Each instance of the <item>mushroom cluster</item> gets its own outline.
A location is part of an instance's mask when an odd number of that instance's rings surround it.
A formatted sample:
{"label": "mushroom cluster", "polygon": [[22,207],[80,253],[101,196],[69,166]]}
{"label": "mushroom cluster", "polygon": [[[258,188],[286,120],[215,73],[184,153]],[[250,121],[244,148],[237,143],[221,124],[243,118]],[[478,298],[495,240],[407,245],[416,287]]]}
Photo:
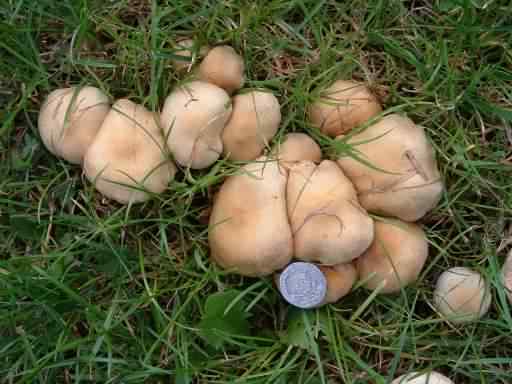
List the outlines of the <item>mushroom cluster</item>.
{"label": "mushroom cluster", "polygon": [[358,278],[366,288],[384,293],[396,292],[417,279],[428,255],[428,245],[424,231],[416,222],[438,204],[443,188],[433,150],[423,128],[404,116],[396,114],[385,115],[377,99],[364,83],[340,80],[319,92],[317,99],[308,106],[308,120],[313,129],[333,138],[342,148],[351,148],[331,159],[323,158],[320,146],[307,134],[291,133],[255,161],[242,167],[242,172],[227,178],[217,194],[210,217],[209,240],[211,256],[221,267],[246,276],[264,276],[278,273],[294,259],[319,265],[327,280],[327,294],[323,303],[333,303],[348,293]]}

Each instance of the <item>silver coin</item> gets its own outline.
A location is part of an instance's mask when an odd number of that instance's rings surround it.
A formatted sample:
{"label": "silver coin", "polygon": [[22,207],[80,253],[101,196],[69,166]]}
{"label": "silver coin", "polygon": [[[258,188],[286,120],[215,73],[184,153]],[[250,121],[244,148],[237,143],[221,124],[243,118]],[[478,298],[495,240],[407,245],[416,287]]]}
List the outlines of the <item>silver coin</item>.
{"label": "silver coin", "polygon": [[279,277],[279,289],[282,295],[287,302],[297,307],[306,309],[315,307],[322,303],[325,297],[327,289],[327,282],[325,276],[318,267],[311,263],[299,262],[295,262],[288,265]]}

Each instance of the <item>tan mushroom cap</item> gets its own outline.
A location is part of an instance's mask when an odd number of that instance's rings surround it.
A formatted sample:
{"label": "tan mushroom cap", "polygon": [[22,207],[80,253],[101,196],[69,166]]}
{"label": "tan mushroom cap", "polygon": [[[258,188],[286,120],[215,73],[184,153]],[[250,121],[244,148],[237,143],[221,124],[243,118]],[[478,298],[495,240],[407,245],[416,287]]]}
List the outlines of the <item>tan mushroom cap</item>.
{"label": "tan mushroom cap", "polygon": [[223,131],[222,139],[224,147],[224,153],[231,159],[237,161],[248,161],[253,160],[262,154],[263,149],[269,146],[269,143],[277,132],[281,119],[280,105],[276,97],[271,92],[255,91],[233,96],[233,110],[230,118]]}
{"label": "tan mushroom cap", "polygon": [[421,374],[417,372],[414,372],[403,375],[393,380],[391,384],[454,384],[453,381],[438,372],[432,371],[432,372]]}
{"label": "tan mushroom cap", "polygon": [[290,168],[295,163],[304,160],[308,160],[317,163],[321,162],[322,155],[320,146],[309,136],[303,133],[289,133],[284,138],[282,142],[276,146],[277,157],[283,167]]}
{"label": "tan mushroom cap", "polygon": [[507,255],[505,262],[502,268],[502,277],[501,275],[502,281],[509,301],[512,305],[512,250],[510,250]]}
{"label": "tan mushroom cap", "polygon": [[222,267],[246,276],[263,276],[268,275],[284,267],[290,262],[293,252],[292,234],[288,221],[285,196],[287,175],[285,170],[280,167],[277,161],[271,161],[264,157],[259,157],[256,162],[247,164],[241,169],[240,174],[228,177],[222,186],[213,205],[209,225],[209,243],[211,251],[211,257]]}
{"label": "tan mushroom cap", "polygon": [[85,156],[83,165],[86,176],[102,194],[121,203],[146,201],[150,196],[146,191],[154,193],[162,193],[174,176],[176,170],[174,165],[167,157],[165,153],[165,143],[158,122],[158,115],[149,111],[145,108],[126,99],[120,99],[115,103],[103,122],[99,131]]}
{"label": "tan mushroom cap", "polygon": [[428,141],[423,128],[407,118],[393,113],[383,118],[363,131],[351,137],[347,142],[353,145],[362,161],[347,155],[338,159],[338,163],[345,173],[353,183],[358,193],[358,197],[362,206],[370,212],[398,218],[405,221],[415,221],[422,217],[439,202],[443,187],[432,147]]}
{"label": "tan mushroom cap", "polygon": [[167,144],[175,159],[180,164],[195,169],[200,169],[208,167],[218,159],[223,150],[223,146],[221,138],[223,129],[231,114],[232,109],[230,97],[225,91],[215,85],[200,81],[193,81],[175,89],[166,99],[161,115],[161,123],[167,138]]}
{"label": "tan mushroom cap", "polygon": [[375,237],[371,246],[355,262],[360,280],[365,281],[365,288],[375,290],[382,284],[381,293],[390,293],[397,292],[402,288],[417,280],[428,256],[428,245],[424,231],[419,225],[395,220],[391,221],[375,221]]}
{"label": "tan mushroom cap", "polygon": [[193,39],[185,38],[177,41],[175,45],[175,56],[180,56],[171,60],[174,67],[177,71],[182,71],[190,69],[199,57],[203,57],[209,52],[209,47],[206,46],[198,47],[196,42]]}
{"label": "tan mushroom cap", "polygon": [[58,89],[50,93],[41,108],[38,120],[39,133],[44,144],[49,151],[55,155],[75,164],[80,164],[87,150],[97,133],[110,108],[109,98],[98,88],[87,86],[82,88],[77,87]]}
{"label": "tan mushroom cap", "polygon": [[329,136],[334,137],[346,133],[357,126],[362,124],[382,111],[380,104],[365,84],[354,81],[346,80],[338,80],[321,92],[320,98],[311,105],[308,109],[308,114],[311,124],[320,129],[320,131]]}
{"label": "tan mushroom cap", "polygon": [[320,264],[331,265],[349,262],[363,253],[370,245],[373,239],[373,221],[359,205],[354,188],[334,161],[324,160],[317,167],[313,162],[303,161],[296,163],[290,170],[287,187],[287,200],[288,214],[294,237],[295,258],[304,261],[316,262]]}
{"label": "tan mushroom cap", "polygon": [[205,81],[216,85],[225,90],[230,94],[231,94],[242,87],[245,81],[244,76],[245,65],[242,57],[230,46],[218,46],[211,49],[201,63],[198,72],[199,78]]}
{"label": "tan mushroom cap", "polygon": [[327,292],[323,303],[334,303],[338,301],[349,293],[357,279],[357,271],[353,263],[345,263],[332,266],[319,266],[319,267],[326,277],[327,283]]}
{"label": "tan mushroom cap", "polygon": [[454,323],[462,323],[474,321],[483,316],[488,312],[491,302],[491,296],[489,287],[484,278],[477,272],[465,267],[455,267],[447,270],[440,275],[437,281],[434,293],[434,305],[440,313]]}

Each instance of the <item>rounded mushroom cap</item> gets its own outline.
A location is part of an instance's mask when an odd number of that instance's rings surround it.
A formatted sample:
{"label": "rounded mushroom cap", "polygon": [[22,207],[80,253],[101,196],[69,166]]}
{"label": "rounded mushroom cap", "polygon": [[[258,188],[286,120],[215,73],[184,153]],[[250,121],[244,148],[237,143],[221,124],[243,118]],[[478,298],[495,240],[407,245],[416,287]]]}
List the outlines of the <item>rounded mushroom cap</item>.
{"label": "rounded mushroom cap", "polygon": [[462,323],[474,321],[483,316],[488,312],[491,302],[491,296],[489,287],[484,278],[477,272],[465,267],[455,267],[447,270],[440,275],[437,281],[434,293],[434,302],[435,306],[440,313],[454,323]]}
{"label": "rounded mushroom cap", "polygon": [[450,379],[443,375],[437,372],[433,371],[432,372],[421,374],[417,372],[414,372],[403,375],[393,380],[391,384],[455,384]]}
{"label": "rounded mushroom cap", "polygon": [[212,48],[200,64],[198,74],[200,79],[218,86],[231,94],[242,87],[244,83],[244,73],[245,67],[244,62],[241,56],[237,54],[235,50],[229,46],[219,46]]}
{"label": "rounded mushroom cap", "polygon": [[264,148],[269,145],[269,141],[273,138],[277,131],[281,120],[280,106],[278,100],[272,93],[260,91],[253,91],[238,95],[233,97],[233,108],[231,116],[224,129],[222,139],[224,147],[224,153],[230,158],[236,161],[248,161],[253,160],[260,156]]}
{"label": "rounded mushroom cap", "polygon": [[317,166],[311,161],[302,161],[295,164],[290,170],[287,187],[287,198],[288,214],[294,237],[295,257],[300,260],[316,262],[326,265],[332,265],[349,262],[363,253],[370,245],[373,239],[373,221],[359,205],[353,186],[334,161],[324,160]]}
{"label": "rounded mushroom cap", "polygon": [[502,281],[509,301],[512,305],[512,250],[510,250],[507,255],[507,257],[504,264],[502,268]]}
{"label": "rounded mushroom cap", "polygon": [[146,201],[150,196],[147,192],[160,193],[166,188],[176,171],[174,164],[167,157],[164,148],[164,140],[157,122],[159,117],[145,108],[126,99],[120,99],[113,105],[111,110],[107,115],[96,137],[90,146],[85,156],[83,165],[86,176],[102,194],[121,203]]}
{"label": "rounded mushroom cap", "polygon": [[281,164],[283,166],[289,169],[295,163],[304,160],[308,160],[317,163],[321,162],[322,155],[320,146],[309,136],[303,133],[290,133],[286,135],[281,143],[277,145],[277,157]]}
{"label": "rounded mushroom cap", "polygon": [[189,38],[183,38],[185,39],[178,40],[175,45],[176,50],[175,54],[177,57],[171,60],[173,65],[177,71],[182,71],[188,69],[193,65],[196,60],[198,56],[203,57],[208,53],[209,48],[205,46],[199,48],[194,40]]}
{"label": "rounded mushroom cap", "polygon": [[223,129],[231,114],[232,109],[230,97],[225,91],[215,85],[200,81],[193,81],[175,89],[166,99],[161,115],[161,123],[167,139],[167,144],[175,159],[179,164],[196,169],[206,168],[215,162],[222,152],[223,146],[221,138]]}
{"label": "rounded mushroom cap", "polygon": [[58,89],[50,93],[41,108],[38,120],[39,133],[44,144],[50,152],[72,163],[80,164],[87,150],[97,133],[110,108],[109,99],[102,91],[95,87],[87,86],[82,88],[77,87]]}
{"label": "rounded mushroom cap", "polygon": [[396,292],[417,279],[428,256],[428,245],[424,231],[416,224],[397,221],[376,221],[374,226],[375,230],[375,238],[371,245],[355,262],[360,280],[365,281],[365,288],[375,290],[382,284],[381,293],[389,293]]}
{"label": "rounded mushroom cap", "polygon": [[292,236],[286,209],[285,193],[287,176],[285,171],[279,166],[277,161],[270,161],[265,157],[260,157],[256,162],[247,164],[242,168],[241,173],[228,178],[221,187],[212,208],[209,227],[209,243],[211,251],[211,256],[222,268],[231,269],[240,274],[250,276],[266,276],[282,268],[290,262],[293,252]]}
{"label": "rounded mushroom cap", "polygon": [[415,221],[422,217],[439,202],[443,187],[433,149],[428,141],[423,128],[414,124],[409,118],[395,114],[391,114],[359,133],[354,135],[347,141],[354,146],[363,161],[347,156],[338,158],[338,163],[345,173],[354,184],[361,205],[370,212],[398,218],[405,221]]}
{"label": "rounded mushroom cap", "polygon": [[338,301],[349,293],[357,279],[357,271],[353,263],[345,263],[343,264],[339,264],[332,266],[319,266],[319,267],[326,277],[327,283],[327,292],[324,301],[326,303],[334,303]]}
{"label": "rounded mushroom cap", "polygon": [[315,101],[308,109],[308,113],[311,124],[319,128],[321,132],[332,137],[346,133],[355,127],[364,123],[381,112],[382,108],[376,98],[367,87],[365,84],[354,81],[344,80],[338,80],[321,92],[319,100]]}

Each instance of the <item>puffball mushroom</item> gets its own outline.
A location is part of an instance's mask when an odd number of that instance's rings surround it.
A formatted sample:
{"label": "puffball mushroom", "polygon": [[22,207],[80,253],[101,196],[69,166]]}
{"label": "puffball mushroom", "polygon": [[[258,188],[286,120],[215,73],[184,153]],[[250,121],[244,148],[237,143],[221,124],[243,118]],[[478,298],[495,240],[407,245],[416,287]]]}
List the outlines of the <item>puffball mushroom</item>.
{"label": "puffball mushroom", "polygon": [[321,161],[322,154],[320,146],[309,136],[303,133],[290,133],[286,135],[281,143],[277,145],[277,157],[279,160],[281,165],[288,169],[295,163],[304,160],[308,160],[317,163]]}
{"label": "puffball mushroom", "polygon": [[354,188],[334,161],[324,160],[317,167],[312,161],[302,161],[294,165],[290,170],[287,187],[287,200],[288,214],[294,237],[295,256],[298,260],[316,262],[327,265],[332,265],[349,262],[363,253],[370,245],[373,239],[373,221],[359,205]]}
{"label": "puffball mushroom", "polygon": [[374,290],[382,285],[381,293],[391,293],[396,292],[407,285],[417,280],[427,258],[428,254],[428,245],[425,234],[418,224],[402,222],[397,220],[389,221],[375,221],[375,236],[372,244],[355,262],[359,277],[367,289]]}
{"label": "puffball mushroom", "polygon": [[142,106],[125,99],[120,99],[115,103],[103,122],[100,129],[85,155],[83,167],[86,176],[102,194],[121,203],[146,201],[151,196],[146,192],[161,193],[174,176],[176,170],[174,164],[166,158],[165,143],[158,122],[158,115],[151,112]]}
{"label": "puffball mushroom", "polygon": [[266,276],[282,268],[290,262],[293,252],[293,243],[291,230],[288,220],[286,206],[286,188],[287,174],[279,165],[277,161],[272,161],[265,157],[259,157],[256,162],[244,165],[239,174],[228,177],[220,189],[212,207],[209,226],[209,243],[211,251],[211,257],[222,267],[247,276]]}
{"label": "puffball mushroom", "polygon": [[344,263],[331,266],[319,266],[320,270],[324,273],[327,281],[327,292],[324,301],[326,303],[334,303],[338,301],[349,293],[357,279],[357,271],[355,267],[352,263]]}
{"label": "puffball mushroom", "polygon": [[233,108],[231,116],[226,126],[224,127],[222,139],[224,148],[224,153],[231,159],[237,161],[248,161],[256,159],[274,136],[278,129],[281,119],[280,105],[277,99],[272,93],[264,91],[252,91],[247,93],[237,95],[233,97]]}
{"label": "puffball mushroom", "polygon": [[343,134],[364,123],[371,118],[379,114],[382,110],[378,101],[365,84],[354,81],[346,80],[338,80],[325,89],[320,92],[320,97],[308,109],[308,114],[310,122],[322,132],[327,135],[333,137]]}
{"label": "puffball mushroom", "polygon": [[218,46],[211,49],[200,64],[198,72],[199,78],[204,81],[214,84],[225,90],[230,94],[243,87],[244,81],[244,75],[245,65],[243,59],[232,47],[223,45],[225,46]]}
{"label": "puffball mushroom", "polygon": [[432,371],[432,372],[421,374],[417,372],[414,372],[403,375],[393,380],[391,384],[454,384],[453,381],[438,372]]}
{"label": "puffball mushroom", "polygon": [[512,304],[512,250],[510,250],[507,255],[505,262],[502,268],[502,277],[501,275],[503,285],[506,291],[507,296],[510,303]]}
{"label": "puffball mushroom", "polygon": [[491,296],[489,287],[484,278],[477,272],[465,267],[455,267],[447,270],[440,275],[437,281],[434,293],[434,305],[440,313],[454,323],[462,323],[474,321],[485,315],[489,310],[491,302]]}
{"label": "puffball mushroom", "polygon": [[187,38],[183,38],[185,39],[178,40],[175,45],[176,50],[175,55],[180,57],[171,60],[172,63],[177,71],[182,71],[188,69],[194,62],[198,56],[203,57],[208,53],[209,48],[205,46],[199,48],[194,40]]}
{"label": "puffball mushroom", "polygon": [[96,135],[102,123],[110,109],[110,103],[108,97],[98,88],[87,86],[82,88],[76,87],[57,89],[50,93],[41,107],[38,120],[38,127],[41,138],[47,149],[53,154],[75,164],[80,164],[86,152]]}
{"label": "puffball mushroom", "polygon": [[358,197],[361,204],[367,211],[387,216],[397,217],[402,220],[414,222],[422,217],[437,204],[440,199],[443,188],[433,149],[428,141],[423,128],[417,125],[410,119],[396,114],[390,114],[361,132],[350,137],[346,142],[353,145],[359,159],[346,155],[338,158],[338,163],[345,173],[353,183],[358,193]]}
{"label": "puffball mushroom", "polygon": [[200,81],[193,81],[175,89],[166,99],[161,115],[161,123],[167,139],[167,144],[175,159],[180,164],[195,169],[203,169],[214,163],[219,157],[223,149],[222,138],[222,132],[232,112],[231,100],[228,94],[222,89],[215,85]]}

